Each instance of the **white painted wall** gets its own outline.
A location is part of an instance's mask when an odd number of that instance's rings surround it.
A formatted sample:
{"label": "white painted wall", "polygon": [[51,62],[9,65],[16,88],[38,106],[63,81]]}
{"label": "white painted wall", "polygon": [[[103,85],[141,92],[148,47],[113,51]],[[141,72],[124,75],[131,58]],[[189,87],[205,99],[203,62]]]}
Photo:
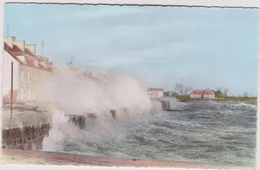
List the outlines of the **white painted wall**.
{"label": "white painted wall", "polygon": [[148,94],[150,98],[158,98],[163,97],[163,91],[149,91]]}
{"label": "white painted wall", "polygon": [[19,63],[9,54],[4,50],[3,57],[3,96],[6,95],[8,95],[11,90],[11,62],[13,62],[13,90],[18,90],[18,86],[19,84],[18,79],[19,73],[18,75],[19,67]]}
{"label": "white painted wall", "polygon": [[[206,96],[205,94],[203,98],[205,99],[209,98],[207,99],[211,99],[215,98],[215,95],[214,94],[207,94]],[[191,94],[190,97],[191,98],[202,98],[202,95],[195,94]]]}

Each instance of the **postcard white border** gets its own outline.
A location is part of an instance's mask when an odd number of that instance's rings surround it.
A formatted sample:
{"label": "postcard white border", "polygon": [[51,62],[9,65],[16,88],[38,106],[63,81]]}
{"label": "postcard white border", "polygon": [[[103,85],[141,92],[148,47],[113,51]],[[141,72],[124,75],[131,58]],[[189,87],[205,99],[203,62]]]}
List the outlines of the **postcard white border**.
{"label": "postcard white border", "polygon": [[[173,6],[188,6],[195,7],[193,6],[204,7],[235,7],[256,8],[260,8],[260,0],[1,0],[0,5],[0,22],[1,20],[0,29],[2,35],[0,38],[0,42],[3,42],[4,26],[3,28],[4,22],[4,4],[7,3],[16,3],[14,2],[21,3],[61,3],[66,4],[64,3],[77,4],[109,4],[114,5],[112,4],[139,5],[150,5]],[[9,165],[0,165],[0,170],[9,170],[18,168],[22,170],[33,170],[36,168],[40,170],[48,168],[49,169],[57,169],[82,170],[87,168],[90,169],[109,169],[107,170],[119,169],[115,167],[111,168],[103,167],[89,167],[83,166],[79,167],[65,166],[51,166],[43,165],[35,167],[36,166],[23,165],[25,166]],[[259,154],[260,148],[260,143],[259,145],[260,135],[259,129],[260,125],[260,119],[257,119],[257,160],[256,169],[260,169],[260,152]],[[259,84],[259,78],[260,72],[259,65],[260,67],[259,60],[260,58],[259,53],[259,49],[260,32],[258,35],[258,82],[258,96],[260,96]],[[172,169],[181,170],[185,170],[185,168],[162,168],[165,170]],[[260,103],[258,99],[258,107],[257,118],[259,115]],[[137,168],[140,169],[161,169],[159,168]],[[121,168],[126,170],[135,169],[132,167],[127,168]],[[2,70],[2,60],[0,60],[0,70]],[[2,74],[0,74],[1,78],[0,79],[0,83],[2,86]],[[3,43],[0,43],[0,49],[3,49]],[[2,88],[0,88],[0,94],[2,97]],[[0,106],[2,107],[2,102],[0,102]],[[0,124],[1,125],[2,120]],[[260,17],[260,12],[259,15]],[[259,22],[260,24],[260,19]],[[1,131],[0,134],[1,136]],[[1,138],[0,141],[1,143]],[[0,157],[1,159],[1,154]]]}

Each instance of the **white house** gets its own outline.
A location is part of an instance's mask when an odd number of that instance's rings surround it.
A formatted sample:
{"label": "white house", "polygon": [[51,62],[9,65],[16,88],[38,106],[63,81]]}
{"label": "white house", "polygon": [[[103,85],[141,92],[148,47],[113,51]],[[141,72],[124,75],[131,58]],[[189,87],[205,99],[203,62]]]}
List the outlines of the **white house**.
{"label": "white house", "polygon": [[192,99],[197,98],[210,99],[214,99],[215,97],[215,93],[213,91],[209,90],[195,90],[190,94],[190,98],[194,98]]}
{"label": "white house", "polygon": [[147,94],[148,94],[150,98],[158,98],[163,97],[163,94],[164,90],[163,89],[151,88],[149,89]]}

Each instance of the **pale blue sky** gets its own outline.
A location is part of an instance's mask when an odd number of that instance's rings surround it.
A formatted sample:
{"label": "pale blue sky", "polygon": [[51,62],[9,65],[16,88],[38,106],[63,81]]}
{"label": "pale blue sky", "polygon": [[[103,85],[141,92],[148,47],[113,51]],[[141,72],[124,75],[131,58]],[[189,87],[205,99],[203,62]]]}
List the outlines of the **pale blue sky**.
{"label": "pale blue sky", "polygon": [[[74,63],[78,67],[101,68],[114,73],[120,73],[133,76],[145,87],[156,87],[171,91],[174,83],[180,83],[201,89],[207,88],[214,89],[221,87],[229,89],[229,95],[241,95],[246,91],[251,96],[256,96],[257,90],[257,49],[258,27],[258,9],[228,8],[180,7],[140,6],[114,6],[70,5],[6,4],[5,27],[9,26],[9,36],[15,36],[17,40],[24,40],[29,44],[37,44],[37,53],[41,55],[41,42],[44,41],[44,54],[54,61],[59,61],[63,63],[70,61],[71,56],[75,56]],[[8,32],[5,30],[5,37]]]}

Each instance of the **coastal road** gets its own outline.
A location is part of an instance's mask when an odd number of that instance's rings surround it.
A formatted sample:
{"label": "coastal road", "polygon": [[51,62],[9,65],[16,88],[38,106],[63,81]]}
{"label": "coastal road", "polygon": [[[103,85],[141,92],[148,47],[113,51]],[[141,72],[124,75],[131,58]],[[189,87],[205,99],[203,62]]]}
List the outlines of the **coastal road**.
{"label": "coastal road", "polygon": [[176,162],[156,161],[144,160],[126,159],[118,158],[96,157],[80,155],[66,154],[62,153],[44,152],[27,151],[13,150],[2,150],[2,164],[5,165],[9,164],[30,165],[63,165],[86,166],[99,166],[114,167],[112,166],[121,167],[166,167],[171,168],[175,167],[186,168],[214,169],[253,169],[255,168],[243,167],[231,167],[217,166],[209,165],[198,163]]}

